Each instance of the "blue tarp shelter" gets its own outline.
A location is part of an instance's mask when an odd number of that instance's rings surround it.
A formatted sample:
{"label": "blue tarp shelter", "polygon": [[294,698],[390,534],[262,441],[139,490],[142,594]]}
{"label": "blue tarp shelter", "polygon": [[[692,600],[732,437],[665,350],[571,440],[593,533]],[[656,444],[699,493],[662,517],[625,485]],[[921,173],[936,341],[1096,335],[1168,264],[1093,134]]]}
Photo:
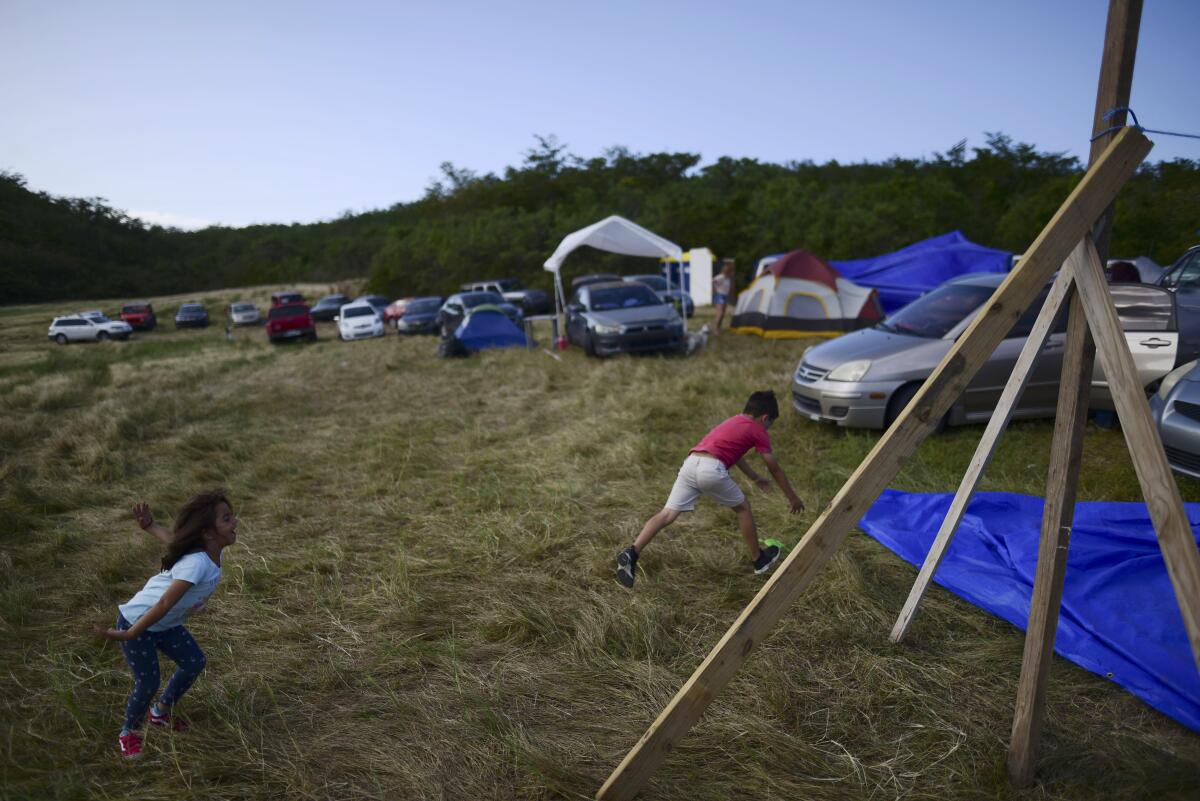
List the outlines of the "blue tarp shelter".
{"label": "blue tarp shelter", "polygon": [[[1055,651],[1088,670],[1117,683],[1137,697],[1195,731],[1200,732],[1200,681],[1174,591],[1144,502],[1083,502],[1076,504]],[[974,497],[934,580],[953,593],[1022,629],[1027,627],[1044,499],[1009,493],[979,493]],[[859,523],[861,529],[913,565],[921,565],[953,498],[953,494],[913,494],[887,489]],[[1185,504],[1186,516],[1194,532],[1200,532],[1200,503]]]}
{"label": "blue tarp shelter", "polygon": [[891,313],[949,279],[963,274],[985,272],[1008,272],[1012,263],[1011,253],[981,246],[971,242],[957,230],[949,233],[913,244],[894,252],[872,258],[830,262],[843,276],[859,285],[877,289],[885,313]]}
{"label": "blue tarp shelter", "polygon": [[463,347],[472,352],[493,348],[526,347],[526,336],[507,316],[501,309],[493,306],[478,306],[471,310],[454,332],[454,336]]}

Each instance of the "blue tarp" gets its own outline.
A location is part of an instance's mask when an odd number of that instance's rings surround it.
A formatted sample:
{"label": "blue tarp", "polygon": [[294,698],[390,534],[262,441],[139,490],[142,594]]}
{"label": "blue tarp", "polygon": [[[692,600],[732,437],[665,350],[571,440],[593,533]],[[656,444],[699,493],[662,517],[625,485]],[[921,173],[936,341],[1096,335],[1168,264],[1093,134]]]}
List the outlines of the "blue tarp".
{"label": "blue tarp", "polygon": [[957,230],[949,233],[919,242],[894,252],[872,258],[830,262],[844,277],[862,286],[877,288],[885,312],[891,313],[949,279],[963,274],[985,272],[1008,272],[1011,266],[1011,254],[972,243]]}
{"label": "blue tarp", "polygon": [[466,349],[472,352],[492,348],[526,347],[526,339],[524,333],[500,310],[476,308],[460,324],[453,334]]}
{"label": "blue tarp", "polygon": [[[1144,503],[1082,502],[1076,506],[1055,649],[1061,655],[1092,672],[1111,679],[1142,700],[1195,731],[1200,732],[1200,680],[1173,589]],[[1023,629],[1027,626],[1044,499],[1008,493],[979,493],[974,497],[934,580],[955,594]],[[887,489],[859,524],[861,529],[913,565],[921,565],[952,500],[953,494],[911,494]],[[1193,532],[1200,531],[1200,503],[1184,504]]]}

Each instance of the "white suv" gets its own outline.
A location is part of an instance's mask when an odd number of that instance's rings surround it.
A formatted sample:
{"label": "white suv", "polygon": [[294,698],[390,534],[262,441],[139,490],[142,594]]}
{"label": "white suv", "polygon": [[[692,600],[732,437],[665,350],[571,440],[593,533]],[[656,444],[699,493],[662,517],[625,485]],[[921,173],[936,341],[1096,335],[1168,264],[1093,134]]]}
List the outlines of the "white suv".
{"label": "white suv", "polygon": [[105,341],[109,339],[128,339],[132,330],[130,325],[122,321],[112,321],[100,312],[87,312],[80,314],[58,317],[53,320],[48,331],[48,337],[61,345],[74,341]]}

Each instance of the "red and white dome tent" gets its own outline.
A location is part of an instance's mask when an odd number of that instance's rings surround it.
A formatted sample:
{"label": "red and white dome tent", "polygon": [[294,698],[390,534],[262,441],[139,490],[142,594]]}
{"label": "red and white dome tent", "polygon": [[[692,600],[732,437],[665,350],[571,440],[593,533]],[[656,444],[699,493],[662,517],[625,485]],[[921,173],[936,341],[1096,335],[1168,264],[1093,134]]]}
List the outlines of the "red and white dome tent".
{"label": "red and white dome tent", "polygon": [[731,330],[738,333],[748,333],[770,338],[796,338],[818,336],[835,336],[877,323],[884,317],[877,290],[856,284],[845,278],[830,264],[805,250],[795,250],[764,266],[753,282],[740,293],[731,322]]}

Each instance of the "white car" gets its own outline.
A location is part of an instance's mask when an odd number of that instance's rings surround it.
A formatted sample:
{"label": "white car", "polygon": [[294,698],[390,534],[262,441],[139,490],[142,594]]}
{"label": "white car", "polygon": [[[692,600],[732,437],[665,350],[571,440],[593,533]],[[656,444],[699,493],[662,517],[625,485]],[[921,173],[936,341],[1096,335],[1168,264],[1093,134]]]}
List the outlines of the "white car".
{"label": "white car", "polygon": [[339,336],[343,341],[384,336],[385,332],[383,319],[378,310],[365,300],[357,300],[341,307],[335,321],[338,327]]}
{"label": "white car", "polygon": [[233,325],[237,326],[258,324],[262,322],[262,317],[260,311],[254,304],[247,302],[234,302],[229,305],[226,310],[226,315]]}
{"label": "white car", "polygon": [[97,311],[54,318],[48,330],[48,338],[62,345],[75,341],[105,341],[109,339],[128,339],[132,331],[131,325],[122,321],[114,321]]}

